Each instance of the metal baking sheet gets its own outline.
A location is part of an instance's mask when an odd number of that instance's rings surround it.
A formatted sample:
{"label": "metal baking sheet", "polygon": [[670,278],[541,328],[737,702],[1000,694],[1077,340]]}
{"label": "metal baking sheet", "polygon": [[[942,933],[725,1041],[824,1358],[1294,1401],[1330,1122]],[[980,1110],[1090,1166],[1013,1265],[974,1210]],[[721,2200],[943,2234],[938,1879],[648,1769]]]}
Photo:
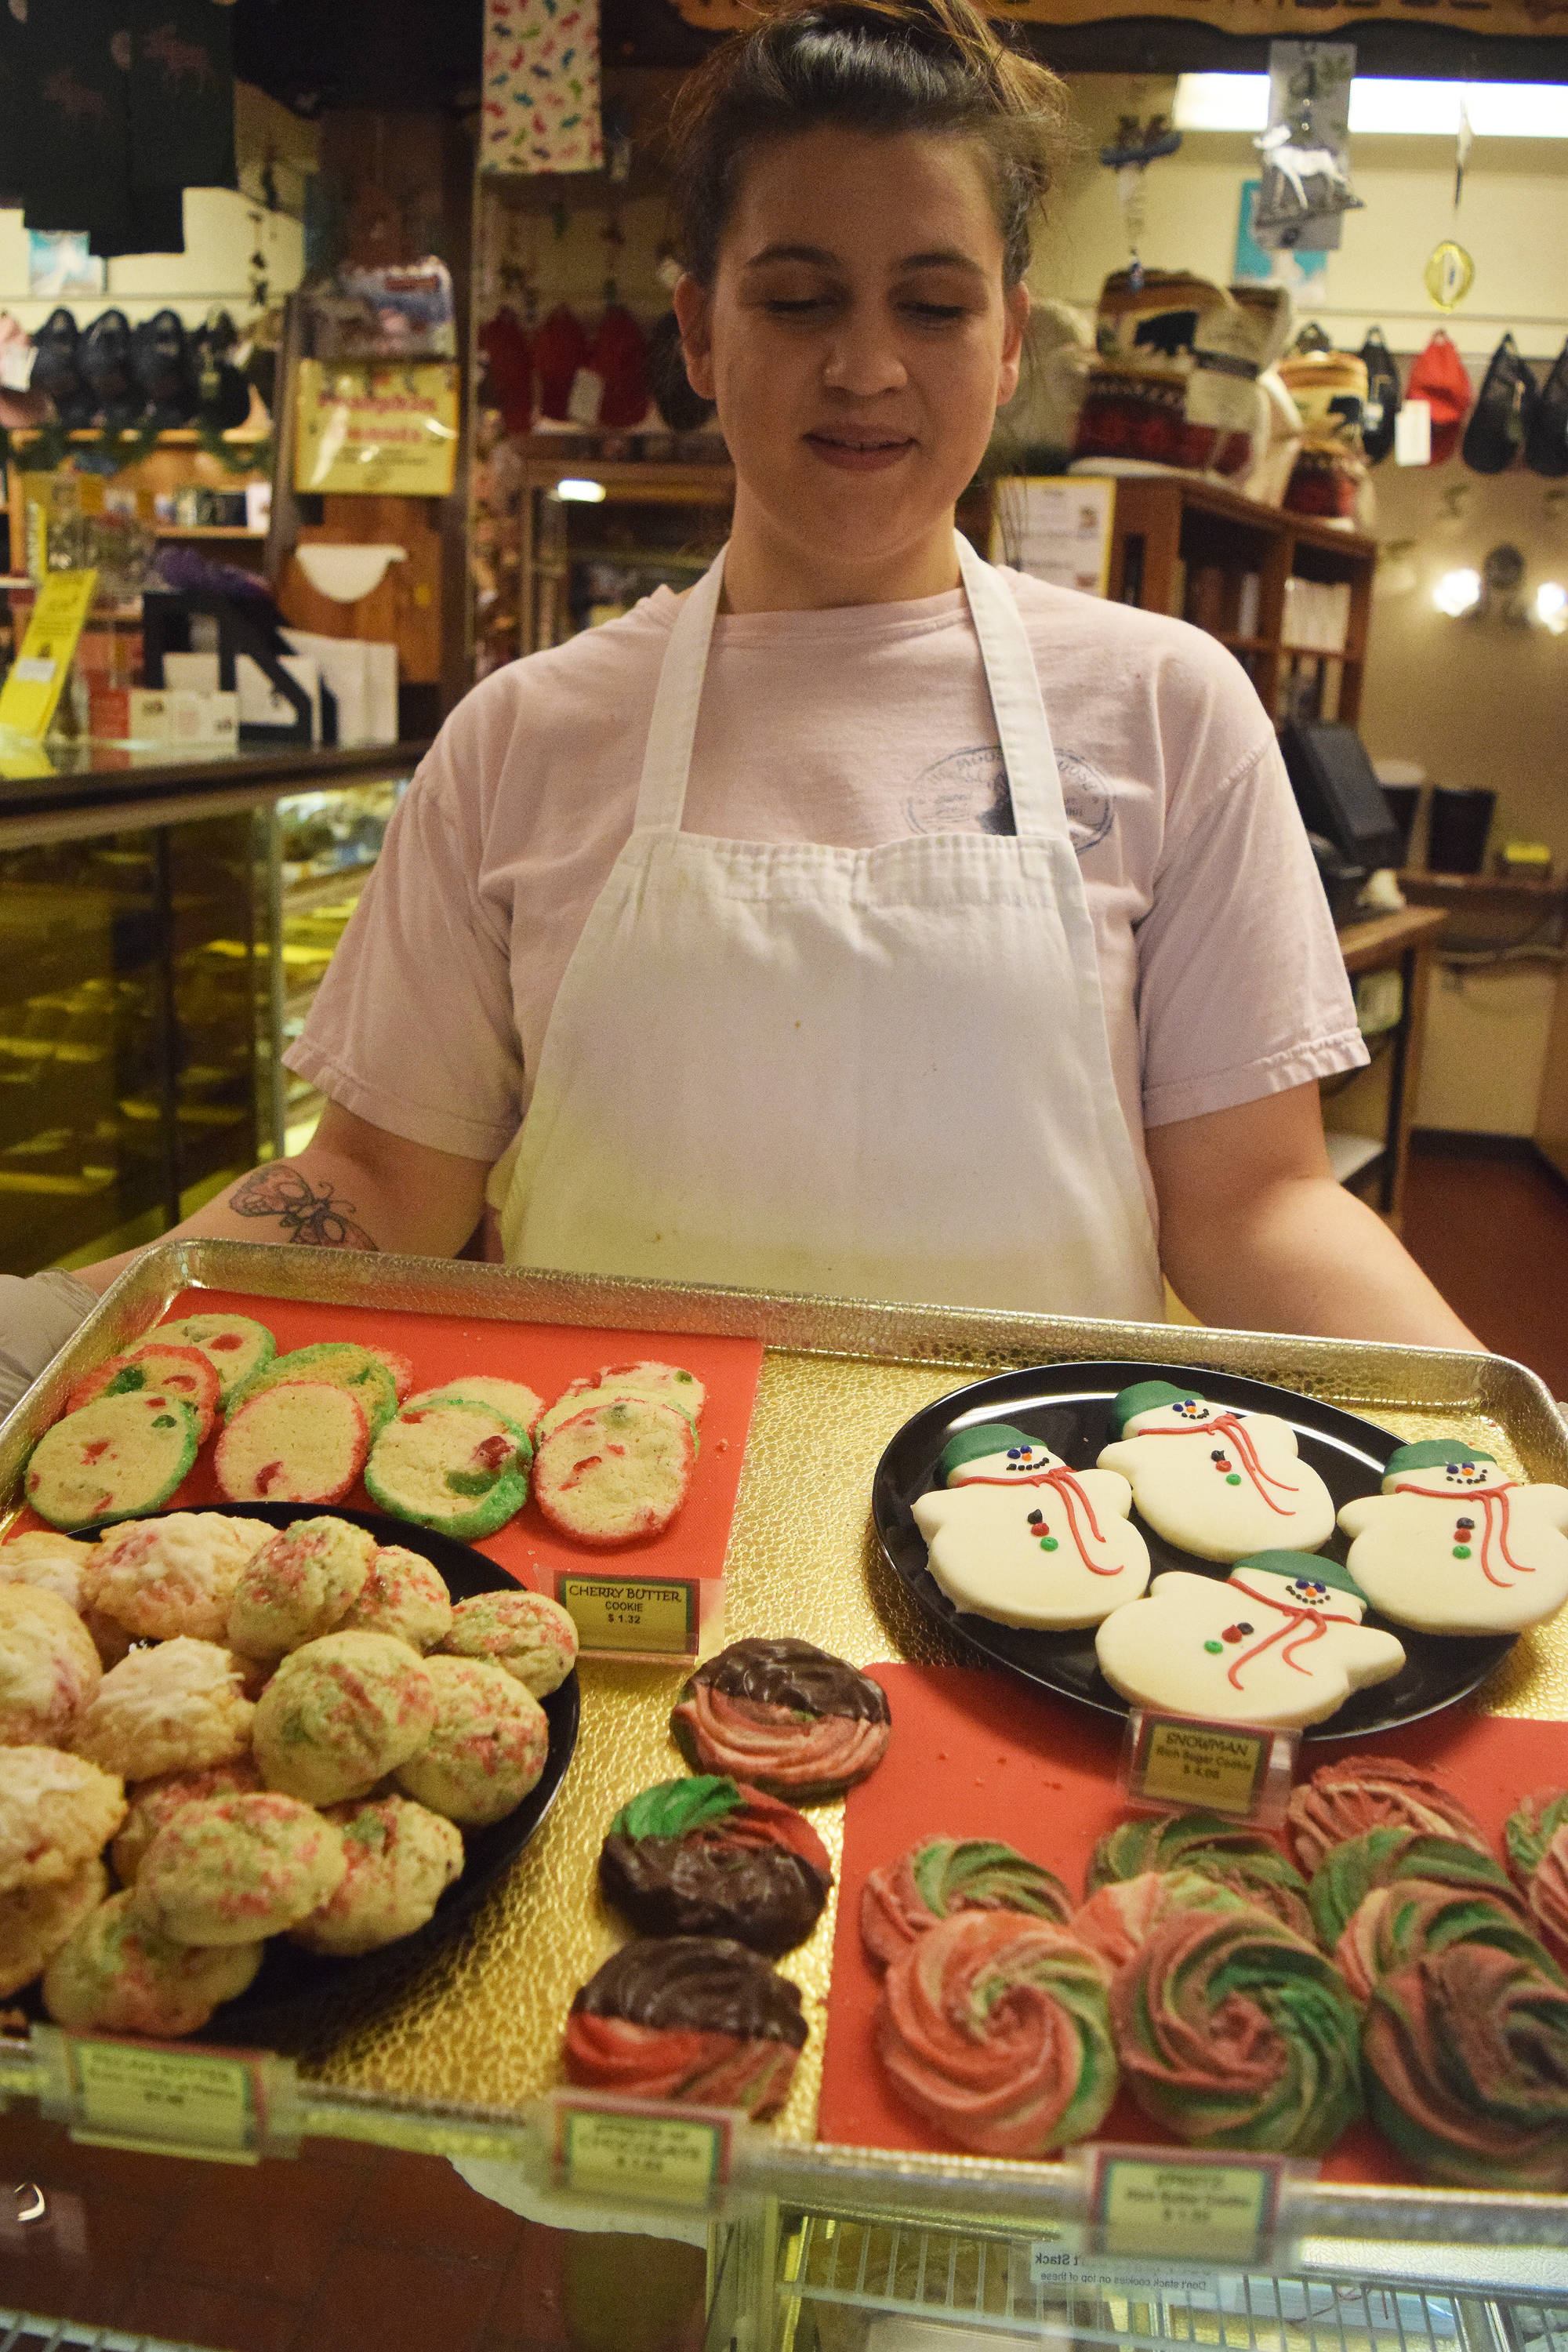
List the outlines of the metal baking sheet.
{"label": "metal baking sheet", "polygon": [[[658,1286],[445,1262],[233,1243],[168,1243],[131,1267],[0,1430],[0,1516],[16,1498],[27,1452],[85,1369],[150,1328],[187,1285],[319,1303],[327,1337],[333,1305],[386,1305],[435,1315],[759,1337],[767,1346],[727,1560],[729,1635],[795,1633],[864,1665],[884,1657],[961,1663],[960,1653],[916,1606],[884,1560],[870,1525],[871,1478],[889,1437],[910,1415],[982,1373],[1053,1362],[1167,1362],[1253,1378],[1363,1412],[1402,1438],[1461,1437],[1484,1445],[1518,1475],[1568,1482],[1568,1429],[1542,1382],[1524,1368],[1496,1357],[1293,1337]],[[683,1769],[667,1727],[682,1670],[593,1660],[582,1668],[582,1722],[575,1759],[547,1823],[462,1937],[410,1986],[344,2026],[337,2016],[310,2045],[304,2067],[322,2084],[423,2105],[515,2109],[556,2082],[561,2028],[571,1994],[622,1938],[595,1892],[595,1859],[609,1815],[639,1787]],[[1004,2193],[1003,2168],[973,2159],[909,2159],[813,2145],[834,1919],[831,1899],[811,1940],[783,1965],[800,1986],[813,2031],[785,2109],[768,2138],[783,2173],[845,2199],[886,2175],[882,2194],[917,2194],[931,2210],[964,2202],[984,2175],[988,2201]],[[1568,1720],[1568,1612],[1560,1622],[1528,1633],[1474,1702],[1496,1712]],[[1458,2216],[1477,2201],[1432,2192],[1365,2190],[1351,2195],[1358,2232],[1431,2239],[1430,2214]],[[815,1808],[813,1818],[837,1864],[842,1843],[841,1807]]]}

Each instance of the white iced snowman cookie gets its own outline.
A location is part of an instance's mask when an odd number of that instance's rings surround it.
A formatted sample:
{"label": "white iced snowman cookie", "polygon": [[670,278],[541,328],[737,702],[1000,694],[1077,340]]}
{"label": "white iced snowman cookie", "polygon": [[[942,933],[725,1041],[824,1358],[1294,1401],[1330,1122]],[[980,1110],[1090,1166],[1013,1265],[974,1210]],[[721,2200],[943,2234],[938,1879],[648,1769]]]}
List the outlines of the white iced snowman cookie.
{"label": "white iced snowman cookie", "polygon": [[1155,1576],[1147,1597],[1105,1619],[1095,1638],[1100,1669],[1112,1687],[1134,1704],[1209,1719],[1284,1727],[1318,1723],[1334,1713],[1355,1689],[1391,1678],[1405,1664],[1405,1651],[1394,1635],[1362,1625],[1366,1599],[1339,1563],[1296,1550],[1265,1550],[1237,1564],[1226,1580],[1178,1570]]}
{"label": "white iced snowman cookie", "polygon": [[1124,1477],[1100,1470],[1075,1472],[1041,1443],[1006,1424],[986,1424],[960,1433],[938,1462],[939,1486],[915,1501],[912,1515],[928,1545],[930,1572],[959,1609],[1012,1626],[1055,1630],[1088,1627],[1143,1593],[1152,1567],[1144,1539],[1128,1522],[1132,1493]]}
{"label": "white iced snowman cookie", "polygon": [[1195,1392],[1159,1381],[1139,1383],[1119,1393],[1110,1412],[1116,1438],[1099,1454],[1099,1466],[1127,1476],[1138,1509],[1154,1530],[1182,1549],[1203,1559],[1233,1563],[1259,1549],[1289,1547],[1310,1551],[1328,1540],[1334,1528],[1334,1501],[1320,1475],[1299,1457],[1295,1432],[1279,1417],[1214,1404]]}
{"label": "white iced snowman cookie", "polygon": [[1486,1453],[1436,1439],[1403,1446],[1389,1458],[1380,1495],[1352,1500],[1339,1514],[1340,1528],[1352,1538],[1347,1564],[1376,1609],[1398,1622],[1441,1634],[1510,1633],[1548,1619],[1568,1597],[1568,1486],[1515,1483]]}

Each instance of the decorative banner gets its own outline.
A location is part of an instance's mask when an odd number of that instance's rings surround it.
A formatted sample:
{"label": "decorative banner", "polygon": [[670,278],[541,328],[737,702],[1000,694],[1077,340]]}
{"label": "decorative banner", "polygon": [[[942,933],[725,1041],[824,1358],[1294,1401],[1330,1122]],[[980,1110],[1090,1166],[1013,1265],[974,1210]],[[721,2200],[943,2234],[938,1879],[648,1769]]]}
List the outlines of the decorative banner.
{"label": "decorative banner", "polygon": [[[1110,19],[1153,16],[1204,24],[1235,36],[1272,37],[1297,28],[1305,37],[1378,20],[1460,28],[1470,34],[1537,37],[1559,28],[1568,0],[1159,0],[1156,6],[1148,0],[1009,0],[1005,6],[992,5],[986,12],[999,22],[1062,26],[1089,24]],[[683,21],[701,32],[717,36],[749,29],[755,24],[754,0],[668,0]]]}
{"label": "decorative banner", "polygon": [[299,363],[294,488],[298,492],[446,497],[453,489],[458,423],[457,367],[440,363],[406,366],[331,365],[311,359]]}
{"label": "decorative banner", "polygon": [[604,162],[600,99],[599,0],[487,0],[479,168],[485,172],[545,173],[599,170]]}

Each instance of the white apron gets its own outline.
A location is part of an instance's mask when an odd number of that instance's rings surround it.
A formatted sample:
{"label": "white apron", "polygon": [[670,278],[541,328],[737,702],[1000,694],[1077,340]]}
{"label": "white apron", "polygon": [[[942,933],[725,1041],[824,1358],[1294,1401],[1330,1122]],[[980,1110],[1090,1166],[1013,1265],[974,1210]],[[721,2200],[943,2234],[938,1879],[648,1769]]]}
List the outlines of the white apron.
{"label": "white apron", "polygon": [[508,1264],[668,1281],[1127,1319],[1163,1320],[1163,1294],[1152,1230],[1110,1065],[1093,934],[1030,647],[1016,606],[998,575],[958,537],[958,553],[1005,761],[1017,833],[922,835],[867,849],[743,842],[683,834],[681,823],[709,646],[721,596],[722,554],[682,604],[661,669],[631,833],[583,930],[555,999],[502,1204],[501,1233]]}

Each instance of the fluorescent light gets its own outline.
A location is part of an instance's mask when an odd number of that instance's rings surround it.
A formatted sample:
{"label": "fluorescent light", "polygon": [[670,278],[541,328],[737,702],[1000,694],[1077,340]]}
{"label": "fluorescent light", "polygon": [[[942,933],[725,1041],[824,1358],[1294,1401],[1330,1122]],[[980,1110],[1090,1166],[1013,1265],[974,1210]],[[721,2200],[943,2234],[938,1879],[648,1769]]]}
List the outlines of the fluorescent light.
{"label": "fluorescent light", "polygon": [[606,491],[604,484],[595,479],[583,478],[563,478],[556,482],[553,495],[560,500],[591,503],[602,502],[605,499]]}
{"label": "fluorescent light", "polygon": [[[1458,133],[1462,103],[1477,137],[1568,138],[1568,86],[1546,83],[1472,83],[1358,76],[1352,84],[1349,121],[1351,133],[1426,135],[1451,138]],[[1268,77],[1261,75],[1194,74],[1178,79],[1173,118],[1176,128],[1191,131],[1259,132],[1268,125]]]}
{"label": "fluorescent light", "polygon": [[1460,617],[1474,610],[1480,601],[1482,593],[1481,576],[1478,571],[1467,568],[1449,571],[1440,577],[1433,591],[1433,602],[1438,610],[1450,617]]}

